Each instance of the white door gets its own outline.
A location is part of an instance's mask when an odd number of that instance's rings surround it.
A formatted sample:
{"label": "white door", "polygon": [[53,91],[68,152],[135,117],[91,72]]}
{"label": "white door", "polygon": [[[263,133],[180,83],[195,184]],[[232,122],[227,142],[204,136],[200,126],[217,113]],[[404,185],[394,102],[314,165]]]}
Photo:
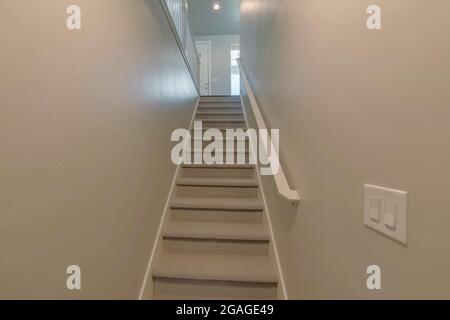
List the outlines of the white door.
{"label": "white door", "polygon": [[210,85],[211,79],[211,41],[197,41],[196,43],[197,51],[199,56],[200,64],[200,94],[203,96],[207,96],[211,94],[211,89]]}

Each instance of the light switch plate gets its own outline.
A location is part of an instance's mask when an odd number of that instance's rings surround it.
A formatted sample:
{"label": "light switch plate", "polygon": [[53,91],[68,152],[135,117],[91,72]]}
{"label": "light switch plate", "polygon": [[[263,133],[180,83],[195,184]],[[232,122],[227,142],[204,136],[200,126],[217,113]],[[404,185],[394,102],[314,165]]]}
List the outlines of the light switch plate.
{"label": "light switch plate", "polygon": [[405,244],[407,244],[407,222],[408,200],[408,193],[403,191],[397,190],[366,184],[365,187],[364,221],[365,225]]}

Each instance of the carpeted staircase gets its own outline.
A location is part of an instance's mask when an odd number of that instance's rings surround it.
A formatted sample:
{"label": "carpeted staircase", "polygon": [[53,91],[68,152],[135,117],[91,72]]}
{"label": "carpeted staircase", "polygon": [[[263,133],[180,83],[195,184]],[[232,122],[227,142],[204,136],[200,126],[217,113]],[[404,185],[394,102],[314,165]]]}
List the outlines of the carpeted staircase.
{"label": "carpeted staircase", "polygon": [[[162,231],[159,250],[151,269],[151,275],[153,282],[153,299],[275,299],[279,297],[278,277],[272,252],[271,239],[263,204],[255,166],[247,164],[239,165],[182,165],[170,203],[170,209]],[[246,122],[239,97],[206,97],[201,99],[196,116],[196,120],[202,120],[204,129],[215,128],[223,130],[227,128],[246,128]],[[248,160],[249,144],[247,140],[245,149],[237,150],[235,154],[243,152]]]}

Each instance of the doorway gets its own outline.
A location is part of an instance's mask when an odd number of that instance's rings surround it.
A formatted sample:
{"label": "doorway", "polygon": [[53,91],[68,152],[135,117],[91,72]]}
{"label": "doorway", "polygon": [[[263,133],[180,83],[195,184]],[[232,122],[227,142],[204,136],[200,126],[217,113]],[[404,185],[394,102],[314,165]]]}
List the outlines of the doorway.
{"label": "doorway", "polygon": [[240,57],[240,49],[239,45],[232,45],[231,47],[230,45],[231,66],[231,95],[234,96],[239,96],[240,94],[240,72],[239,67],[237,61]]}
{"label": "doorway", "polygon": [[211,41],[196,41],[196,45],[200,63],[200,74],[199,78],[200,86],[200,92],[201,96],[209,96],[211,93]]}

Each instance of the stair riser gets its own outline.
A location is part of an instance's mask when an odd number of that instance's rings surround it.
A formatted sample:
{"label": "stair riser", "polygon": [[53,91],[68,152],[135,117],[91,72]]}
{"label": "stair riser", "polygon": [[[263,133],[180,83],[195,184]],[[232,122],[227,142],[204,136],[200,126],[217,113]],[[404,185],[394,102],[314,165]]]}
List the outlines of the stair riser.
{"label": "stair riser", "polygon": [[178,197],[193,197],[216,198],[258,198],[258,187],[226,187],[204,186],[177,186],[176,191]]}
{"label": "stair riser", "polygon": [[248,241],[226,240],[193,239],[164,238],[163,244],[165,252],[182,252],[195,253],[218,254],[238,254],[260,256],[268,255],[269,251],[269,241]]}
{"label": "stair riser", "polygon": [[[239,116],[243,118],[244,118],[244,109],[240,107],[233,107],[235,106],[229,107],[225,106],[219,107],[207,107],[203,106],[205,107],[199,107],[196,114],[198,116],[203,115],[224,117],[222,116]],[[220,108],[224,109],[222,112]],[[231,109],[236,109],[234,110],[229,110]]]}
{"label": "stair riser", "polygon": [[227,101],[240,101],[240,96],[227,96],[219,95],[215,95],[213,96],[203,96],[201,97],[201,101]]}
{"label": "stair riser", "polygon": [[230,129],[241,129],[246,130],[246,126],[245,122],[214,122],[202,121],[202,126],[204,130],[213,129],[217,129],[221,131],[223,130]]}
{"label": "stair riser", "polygon": [[[247,153],[249,150],[249,141],[239,140],[234,139],[234,141],[232,140],[228,141],[224,139],[223,140],[219,142],[223,149],[229,149],[234,148],[234,150],[245,150]],[[202,145],[202,150],[204,150],[209,146],[213,147],[214,146],[212,141],[201,141]],[[191,148],[192,150],[195,146],[195,141],[191,139]]]}
{"label": "stair riser", "polygon": [[[235,152],[231,159],[231,164],[228,160],[228,156],[227,154],[223,154],[223,156],[219,156],[215,160],[215,155],[213,152],[211,161],[217,160],[217,163],[211,163],[214,164],[227,164],[227,163],[231,165],[251,165],[255,164],[255,161],[251,161],[249,153],[245,153],[241,152],[239,154]],[[186,164],[207,165],[205,161],[206,160],[205,153],[199,153],[200,159],[200,163],[195,162],[195,155],[192,153],[190,158],[191,162],[189,163],[183,163]],[[219,163],[220,161],[224,163]]]}
{"label": "stair riser", "polygon": [[171,209],[171,217],[172,221],[180,221],[203,222],[211,222],[234,223],[263,223],[263,218],[262,211],[237,211],[215,210],[187,209]]}
{"label": "stair riser", "polygon": [[159,278],[154,278],[154,290],[155,294],[195,296],[217,297],[235,299],[237,298],[245,300],[275,300],[277,297],[277,285],[275,284],[236,282],[215,281],[205,280],[189,280],[181,279]]}
{"label": "stair riser", "polygon": [[207,104],[209,105],[199,106],[198,111],[203,112],[214,112],[227,113],[231,113],[242,112],[243,110],[241,106],[232,104],[226,105],[219,105],[213,106],[215,105]]}
{"label": "stair riser", "polygon": [[201,104],[208,103],[229,104],[227,103],[240,104],[241,102],[240,98],[230,98],[226,97],[224,98],[216,97],[212,98],[202,98],[200,102]]}
{"label": "stair riser", "polygon": [[[201,132],[197,133],[199,139],[200,137],[200,141],[204,136],[206,131],[210,129],[215,129],[219,130],[222,136],[222,140],[235,140],[237,139],[235,132],[233,130],[229,139],[228,139],[227,134],[227,129],[234,130],[243,130],[243,134],[242,137],[248,140],[248,135],[246,135],[247,129],[245,128],[218,128],[215,126],[211,128],[206,128],[204,125]],[[190,132],[191,136],[191,137],[196,139],[198,137],[194,134],[196,133],[193,128]]]}
{"label": "stair riser", "polygon": [[196,119],[196,121],[206,121],[211,120],[230,121],[236,121],[236,120],[240,121],[244,121],[244,118],[242,114],[238,115],[234,115],[230,114],[231,115],[213,114],[197,114]]}
{"label": "stair riser", "polygon": [[206,168],[182,168],[182,177],[185,178],[233,178],[251,179],[255,177],[255,169],[230,169],[214,168],[210,168],[204,167]]}
{"label": "stair riser", "polygon": [[228,100],[222,99],[202,99],[200,102],[200,106],[209,105],[230,105],[241,106],[241,104],[240,100],[234,99],[226,99]]}

